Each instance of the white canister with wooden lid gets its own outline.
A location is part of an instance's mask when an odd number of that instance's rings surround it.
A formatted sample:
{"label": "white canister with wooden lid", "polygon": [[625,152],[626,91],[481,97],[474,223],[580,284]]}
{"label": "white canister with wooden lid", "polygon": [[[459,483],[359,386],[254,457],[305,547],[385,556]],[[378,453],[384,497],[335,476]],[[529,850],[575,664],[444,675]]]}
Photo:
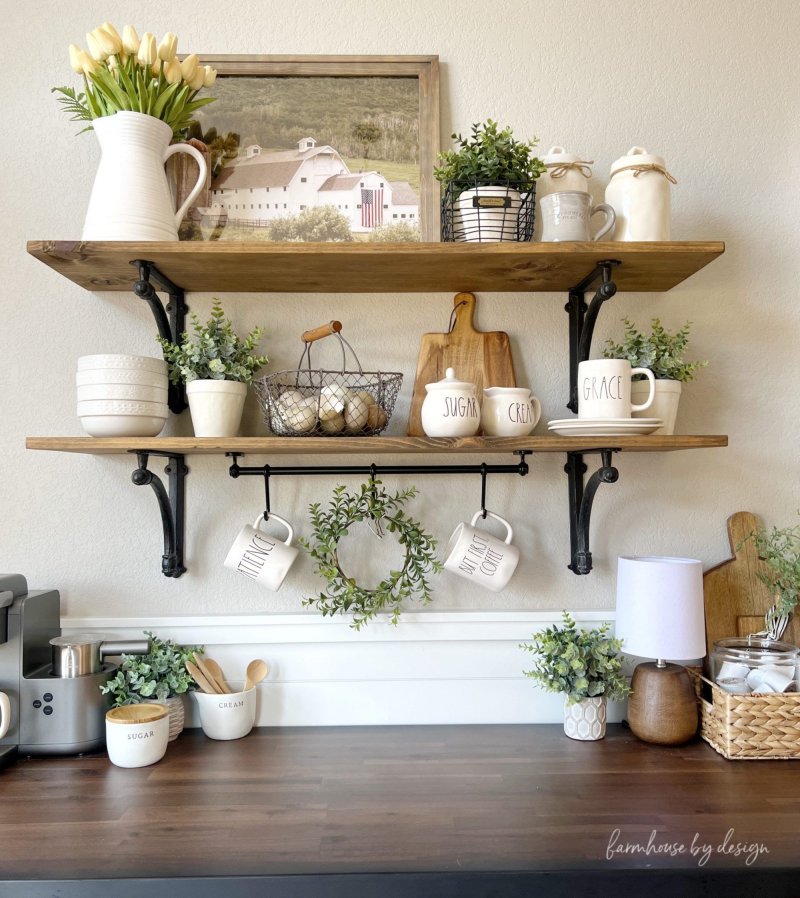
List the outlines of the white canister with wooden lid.
{"label": "white canister with wooden lid", "polygon": [[616,223],[612,239],[618,241],[669,241],[671,237],[671,209],[670,188],[676,181],[667,170],[663,157],[649,153],[642,147],[635,146],[611,165],[610,180],[605,192],[605,202],[612,206],[616,214]]}

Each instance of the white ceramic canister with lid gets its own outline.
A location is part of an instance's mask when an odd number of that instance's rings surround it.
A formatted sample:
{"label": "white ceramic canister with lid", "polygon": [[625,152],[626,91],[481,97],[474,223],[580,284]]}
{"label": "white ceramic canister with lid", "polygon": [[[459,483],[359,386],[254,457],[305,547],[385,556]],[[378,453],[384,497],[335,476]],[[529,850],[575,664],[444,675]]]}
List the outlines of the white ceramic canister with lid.
{"label": "white ceramic canister with lid", "polygon": [[670,221],[671,217],[670,186],[676,182],[666,169],[664,157],[651,154],[642,147],[635,146],[613,163],[610,170],[611,177],[605,192],[605,202],[613,207],[616,214],[616,222],[613,239],[617,241],[669,241],[671,237]]}
{"label": "white ceramic canister with lid", "polygon": [[447,368],[445,379],[425,385],[427,394],[421,406],[421,423],[425,434],[430,437],[462,437],[476,435],[480,426],[480,406],[476,396],[476,384],[458,380],[453,368]]}
{"label": "white ceramic canister with lid", "polygon": [[567,191],[589,192],[589,186],[588,182],[592,175],[591,162],[581,159],[578,155],[567,153],[562,146],[552,146],[542,160],[546,168],[546,172],[540,176],[536,183],[537,200],[551,193]]}

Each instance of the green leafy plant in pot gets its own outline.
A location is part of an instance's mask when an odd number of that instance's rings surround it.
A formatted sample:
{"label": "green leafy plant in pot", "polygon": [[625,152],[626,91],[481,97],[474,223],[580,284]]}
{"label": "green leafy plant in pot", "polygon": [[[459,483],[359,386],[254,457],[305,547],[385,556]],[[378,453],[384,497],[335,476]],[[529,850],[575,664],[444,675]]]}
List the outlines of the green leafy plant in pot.
{"label": "green leafy plant in pot", "polygon": [[522,643],[519,647],[535,656],[534,667],[523,673],[546,690],[565,694],[564,725],[565,733],[572,738],[582,740],[602,739],[605,733],[607,699],[622,700],[630,693],[630,688],[622,672],[621,642],[610,635],[608,623],[593,629],[581,630],[568,612],[563,611],[563,626],[548,627],[533,636],[531,643]]}
{"label": "green leafy plant in pot", "polygon": [[209,319],[204,325],[195,313],[191,317],[194,335],[184,332],[179,343],[173,343],[161,337],[157,338],[163,349],[172,382],[186,384],[187,394],[195,435],[199,437],[232,437],[238,434],[248,385],[257,371],[269,361],[267,355],[257,355],[255,351],[264,330],[258,326],[243,340],[236,334],[230,320],[226,318],[219,300],[215,299]]}
{"label": "green leafy plant in pot", "polygon": [[149,631],[145,631],[151,642],[150,652],[143,655],[122,655],[120,667],[114,677],[99,687],[101,692],[112,697],[114,707],[156,701],[167,704],[170,715],[170,740],[176,738],[184,726],[184,708],[181,696],[194,688],[194,682],[186,669],[186,661],[194,662],[196,654],[203,652],[203,647],[180,645],[169,639],[162,639]]}
{"label": "green leafy plant in pot", "polygon": [[[685,355],[690,333],[691,322],[687,321],[680,329],[673,333],[665,329],[658,318],[653,318],[649,334],[639,330],[628,317],[623,319],[624,335],[621,343],[608,339],[603,354],[606,359],[627,359],[633,367],[643,367],[652,370],[655,380],[655,398],[649,409],[633,413],[633,417],[660,418],[665,423],[654,433],[672,435],[674,431],[682,385],[692,380],[697,370],[708,365],[708,361],[686,361]],[[632,386],[632,403],[637,404],[646,401],[649,386],[646,380],[634,379]]]}
{"label": "green leafy plant in pot", "polygon": [[446,241],[474,241],[478,242],[505,241],[528,241],[532,239],[535,201],[535,182],[546,170],[543,162],[533,152],[538,140],[522,141],[515,140],[511,127],[500,128],[491,118],[483,124],[473,124],[469,137],[453,133],[452,138],[457,144],[457,149],[439,153],[440,165],[434,168],[434,177],[446,186],[442,204],[442,238]]}

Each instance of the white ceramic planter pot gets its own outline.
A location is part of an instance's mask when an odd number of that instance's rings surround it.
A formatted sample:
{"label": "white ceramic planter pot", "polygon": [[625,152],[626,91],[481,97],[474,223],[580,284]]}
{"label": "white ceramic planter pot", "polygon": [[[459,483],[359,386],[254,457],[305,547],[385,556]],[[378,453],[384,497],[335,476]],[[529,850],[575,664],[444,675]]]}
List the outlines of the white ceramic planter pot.
{"label": "white ceramic planter pot", "polygon": [[[204,186],[207,168],[203,155],[195,148],[185,143],[171,144],[172,130],[166,123],[152,116],[123,110],[111,116],[97,118],[92,122],[102,153],[86,215],[82,238],[88,240],[177,241],[179,225],[189,207]],[[185,153],[193,157],[199,167],[199,176],[194,188],[180,208],[175,210],[164,166],[167,159],[177,153]]]}
{"label": "white ceramic planter pot", "polygon": [[570,705],[565,698],[564,715],[564,732],[570,738],[581,741],[593,741],[603,739],[606,731],[607,709],[607,700],[605,696],[588,698]]}
{"label": "white ceramic planter pot", "polygon": [[[664,421],[664,425],[655,431],[655,435],[672,435],[674,431],[682,385],[679,381],[667,379],[655,379],[655,396],[652,405],[645,411],[631,413],[634,418],[639,417],[658,418]],[[633,381],[631,388],[631,399],[633,404],[640,404],[646,401],[649,390],[649,381]]]}
{"label": "white ceramic planter pot", "polygon": [[459,196],[456,202],[455,221],[456,240],[462,242],[508,242],[517,240],[518,229],[517,224],[522,201],[518,191],[502,186],[487,185],[464,191]]}
{"label": "white ceramic planter pot", "polygon": [[238,435],[247,391],[247,384],[228,380],[196,380],[187,384],[186,390],[195,437],[234,437]]}

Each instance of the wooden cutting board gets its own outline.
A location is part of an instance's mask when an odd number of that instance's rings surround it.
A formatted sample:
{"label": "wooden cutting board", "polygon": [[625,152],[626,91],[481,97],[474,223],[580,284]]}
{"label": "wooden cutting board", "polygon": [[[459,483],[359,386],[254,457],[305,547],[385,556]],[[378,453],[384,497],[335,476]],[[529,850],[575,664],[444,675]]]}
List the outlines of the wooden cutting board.
{"label": "wooden cutting board", "polygon": [[448,333],[429,333],[422,336],[416,375],[410,410],[408,430],[408,436],[424,436],[420,412],[426,394],[425,385],[443,379],[448,366],[454,368],[458,380],[476,383],[477,395],[481,399],[484,386],[516,386],[509,336],[504,332],[482,332],[476,329],[474,324],[477,301],[473,293],[458,293],[454,298],[454,325]]}
{"label": "wooden cutting board", "polygon": [[[707,649],[709,656],[715,641],[727,637],[747,635],[764,629],[764,615],[774,602],[774,597],[768,587],[757,576],[759,571],[768,572],[769,568],[759,558],[752,540],[742,541],[761,524],[755,515],[748,512],[737,512],[729,517],[727,523],[728,534],[733,557],[708,570],[704,575],[704,593]],[[800,646],[800,619],[795,614],[784,634],[783,639]]]}

